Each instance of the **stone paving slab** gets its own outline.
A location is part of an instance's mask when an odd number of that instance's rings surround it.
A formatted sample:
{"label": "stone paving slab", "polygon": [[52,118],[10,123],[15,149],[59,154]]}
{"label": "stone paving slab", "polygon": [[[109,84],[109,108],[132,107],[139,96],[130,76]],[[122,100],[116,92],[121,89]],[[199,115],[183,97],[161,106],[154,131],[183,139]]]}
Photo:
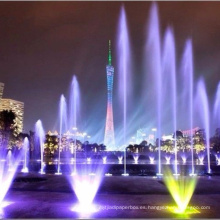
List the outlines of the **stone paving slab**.
{"label": "stone paving slab", "polygon": [[68,181],[66,176],[45,175],[33,174],[17,174],[15,180],[6,196],[6,200],[13,203],[4,208],[4,218],[92,218],[190,218],[220,218],[220,211],[219,207],[220,201],[220,178],[216,176],[210,177],[199,177],[195,194],[190,202],[190,206],[196,206],[200,213],[192,214],[189,216],[182,216],[172,213],[164,207],[175,205],[165,186],[162,181],[151,177],[104,177],[99,190],[96,196],[94,203],[99,211],[89,215],[81,215],[71,210],[78,201]]}

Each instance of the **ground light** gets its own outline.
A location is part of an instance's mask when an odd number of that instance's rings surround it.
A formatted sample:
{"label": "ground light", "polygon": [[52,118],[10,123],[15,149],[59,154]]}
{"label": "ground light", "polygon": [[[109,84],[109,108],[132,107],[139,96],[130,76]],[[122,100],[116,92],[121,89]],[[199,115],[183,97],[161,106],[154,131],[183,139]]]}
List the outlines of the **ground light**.
{"label": "ground light", "polygon": [[12,202],[4,201],[0,203],[0,219],[3,219],[4,217],[4,208],[10,205],[11,203],[12,205]]}
{"label": "ground light", "polygon": [[80,214],[80,216],[85,216],[87,217],[92,213],[97,211],[96,207],[93,202],[94,199],[98,190],[99,186],[101,182],[101,174],[99,175],[86,175],[84,174],[82,175],[77,174],[73,177],[70,176],[70,182],[79,202],[71,208],[71,210]]}
{"label": "ground light", "polygon": [[177,206],[178,207],[173,207],[170,209],[173,213],[182,214],[200,213],[196,210],[190,209],[189,211],[188,205],[193,194],[196,186],[197,180],[196,176],[186,177],[187,176],[182,176],[174,177],[170,170],[165,168],[164,173],[164,180],[165,184],[169,191]]}

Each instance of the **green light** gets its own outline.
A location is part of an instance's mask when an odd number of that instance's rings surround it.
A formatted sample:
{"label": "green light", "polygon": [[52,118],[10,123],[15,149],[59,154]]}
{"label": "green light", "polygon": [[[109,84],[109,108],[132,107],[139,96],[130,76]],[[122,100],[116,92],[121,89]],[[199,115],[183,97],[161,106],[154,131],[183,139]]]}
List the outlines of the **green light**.
{"label": "green light", "polygon": [[177,207],[172,210],[172,212],[180,214],[189,214],[188,212],[198,213],[198,211],[196,210],[189,210],[188,207],[187,207],[195,189],[197,181],[197,179],[195,176],[191,177],[183,177],[185,176],[174,177],[169,169],[166,169],[164,173],[164,181],[170,193],[177,205]]}
{"label": "green light", "polygon": [[109,49],[108,60],[108,64],[111,65],[111,59],[112,61],[111,54],[111,40],[109,40]]}

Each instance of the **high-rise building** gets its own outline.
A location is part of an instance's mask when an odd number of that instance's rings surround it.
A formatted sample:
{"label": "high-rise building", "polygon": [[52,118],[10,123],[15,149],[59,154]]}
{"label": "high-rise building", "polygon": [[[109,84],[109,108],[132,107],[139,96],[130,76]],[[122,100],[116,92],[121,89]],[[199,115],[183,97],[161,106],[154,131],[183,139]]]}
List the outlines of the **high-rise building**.
{"label": "high-rise building", "polygon": [[107,149],[116,147],[115,146],[114,128],[113,115],[112,97],[113,95],[113,84],[114,72],[114,68],[111,64],[112,59],[111,54],[111,42],[109,39],[109,44],[108,61],[108,65],[106,66],[107,80],[107,109],[106,122],[105,131],[104,144],[106,145]]}
{"label": "high-rise building", "polygon": [[0,107],[0,111],[6,110],[10,111],[10,110],[14,113],[16,117],[15,118],[15,126],[17,127],[16,132],[17,133],[19,134],[20,133],[23,131],[23,125],[24,109],[24,103],[22,102],[10,99],[1,99]]}
{"label": "high-rise building", "polygon": [[1,83],[0,81],[0,102],[1,104],[1,100],[3,95],[4,86],[4,83]]}

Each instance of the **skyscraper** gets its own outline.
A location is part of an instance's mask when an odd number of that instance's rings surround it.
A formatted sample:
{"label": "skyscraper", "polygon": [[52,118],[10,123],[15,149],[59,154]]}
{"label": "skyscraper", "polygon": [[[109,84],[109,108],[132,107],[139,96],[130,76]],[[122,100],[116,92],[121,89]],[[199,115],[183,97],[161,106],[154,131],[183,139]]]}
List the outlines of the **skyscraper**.
{"label": "skyscraper", "polygon": [[1,99],[0,110],[1,111],[6,110],[10,111],[10,110],[15,113],[15,126],[17,127],[16,132],[18,134],[22,132],[23,130],[23,124],[24,108],[24,104],[25,103],[10,99]]}
{"label": "skyscraper", "polygon": [[111,42],[109,39],[109,44],[108,61],[108,65],[106,66],[107,80],[107,109],[106,122],[105,131],[104,144],[105,144],[107,148],[114,148],[115,146],[114,128],[113,115],[112,101],[113,89],[114,68],[111,64],[112,59],[111,54]]}

